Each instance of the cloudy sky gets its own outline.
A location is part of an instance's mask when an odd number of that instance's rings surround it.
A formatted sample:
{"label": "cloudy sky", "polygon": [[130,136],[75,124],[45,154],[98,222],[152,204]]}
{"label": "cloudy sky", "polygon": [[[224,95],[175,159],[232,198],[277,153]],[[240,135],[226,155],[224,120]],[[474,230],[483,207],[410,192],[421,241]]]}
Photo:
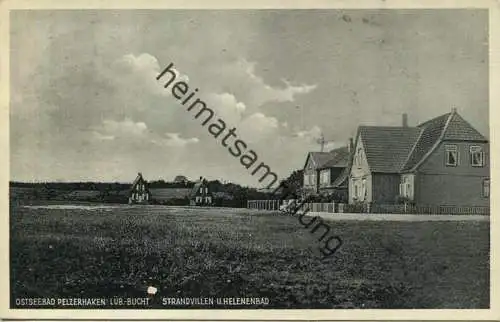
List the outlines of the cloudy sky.
{"label": "cloudy sky", "polygon": [[53,181],[94,180],[130,182],[140,170],[148,180],[171,179],[180,173],[191,178],[202,176],[257,186],[259,182],[216,140],[154,78],[170,61],[197,92],[226,122],[237,128],[237,133],[281,178],[303,166],[307,152],[321,149],[315,141],[322,131],[329,142],[328,149],[344,145],[355,133],[357,125],[400,125],[402,113],[408,113],[410,126],[450,111],[453,107],[484,134],[488,135],[488,29],[487,12],[468,10],[285,10],[273,11],[100,10],[17,11],[11,14],[11,179],[25,181]]}

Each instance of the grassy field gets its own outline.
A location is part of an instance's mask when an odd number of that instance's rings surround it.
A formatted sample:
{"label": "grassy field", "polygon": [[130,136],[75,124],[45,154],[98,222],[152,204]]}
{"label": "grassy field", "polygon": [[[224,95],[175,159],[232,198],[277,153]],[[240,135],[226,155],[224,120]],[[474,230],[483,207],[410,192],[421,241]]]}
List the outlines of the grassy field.
{"label": "grassy field", "polygon": [[111,208],[76,208],[60,209],[13,207],[11,211],[11,306],[15,297],[61,297],[144,296],[148,285],[156,286],[159,291],[152,303],[152,307],[161,307],[159,297],[268,297],[272,308],[489,308],[489,222],[402,222],[336,221],[331,223],[334,232],[344,240],[343,246],[332,258],[321,260],[317,238],[300,225],[295,217],[250,213],[246,210],[172,208],[160,206],[121,206]]}

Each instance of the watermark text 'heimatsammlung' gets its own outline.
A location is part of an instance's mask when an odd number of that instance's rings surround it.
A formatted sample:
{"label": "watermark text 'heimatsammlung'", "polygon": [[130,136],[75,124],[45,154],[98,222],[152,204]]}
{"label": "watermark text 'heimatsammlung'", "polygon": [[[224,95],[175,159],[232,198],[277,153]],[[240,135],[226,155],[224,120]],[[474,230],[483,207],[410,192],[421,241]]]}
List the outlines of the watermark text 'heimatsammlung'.
{"label": "watermark text 'heimatsammlung'", "polygon": [[[190,90],[187,82],[181,80],[175,81],[177,76],[178,70],[174,68],[174,64],[170,63],[156,78],[158,81],[165,77],[166,81],[163,88],[167,88],[171,85],[172,96],[179,100],[181,104],[187,107],[188,112],[196,112],[195,120],[203,115],[204,119],[201,125],[206,126],[209,133],[216,139],[222,138],[221,141],[222,146],[227,148],[228,152],[236,158],[239,158],[239,161],[246,169],[251,170],[251,175],[261,174],[259,181],[260,183],[269,177],[267,188],[271,188],[278,180],[277,174],[273,172],[267,164],[260,162],[257,166],[258,158],[257,153],[251,149],[248,149],[248,144],[237,136],[235,126],[226,131],[228,126],[224,120],[217,116],[213,109],[209,108],[205,102],[195,96],[199,89]],[[224,133],[224,137],[220,136]]]}

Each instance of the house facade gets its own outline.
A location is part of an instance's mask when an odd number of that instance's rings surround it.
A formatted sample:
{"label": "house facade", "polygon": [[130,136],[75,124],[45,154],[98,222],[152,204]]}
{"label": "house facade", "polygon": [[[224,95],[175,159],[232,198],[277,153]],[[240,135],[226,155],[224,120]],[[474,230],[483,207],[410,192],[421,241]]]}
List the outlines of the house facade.
{"label": "house facade", "polygon": [[404,116],[402,127],[359,126],[357,134],[352,164],[349,173],[349,202],[390,204],[400,202],[411,202],[418,205],[433,206],[489,206],[489,145],[488,140],[459,115],[455,109],[448,113],[434,118],[415,127],[409,127]]}
{"label": "house facade", "polygon": [[151,198],[151,194],[148,188],[147,181],[143,177],[139,172],[131,187],[129,193],[128,204],[148,204]]}
{"label": "house facade", "polygon": [[[307,157],[303,172],[304,177],[302,190],[304,195],[318,195],[347,194],[347,177],[344,173],[348,165],[352,148],[352,143],[348,146],[339,148],[332,150],[329,152],[310,152]],[[339,180],[342,176],[343,180]]]}
{"label": "house facade", "polygon": [[207,180],[201,177],[195,184],[191,190],[189,197],[191,206],[209,206],[213,204],[213,195],[209,188]]}

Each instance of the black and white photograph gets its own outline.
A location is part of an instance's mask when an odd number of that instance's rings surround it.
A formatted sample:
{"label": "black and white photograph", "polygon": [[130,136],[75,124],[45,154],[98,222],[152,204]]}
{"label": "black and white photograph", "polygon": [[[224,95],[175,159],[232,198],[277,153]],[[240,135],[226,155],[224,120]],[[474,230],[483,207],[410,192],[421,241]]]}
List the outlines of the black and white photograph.
{"label": "black and white photograph", "polygon": [[3,166],[8,174],[8,259],[8,309],[47,312],[54,310],[116,311],[127,310],[179,311],[224,310],[328,309],[355,312],[373,309],[492,309],[492,190],[493,155],[490,87],[490,12],[488,8],[379,8],[79,8],[17,9],[9,11],[8,143],[9,165]]}

